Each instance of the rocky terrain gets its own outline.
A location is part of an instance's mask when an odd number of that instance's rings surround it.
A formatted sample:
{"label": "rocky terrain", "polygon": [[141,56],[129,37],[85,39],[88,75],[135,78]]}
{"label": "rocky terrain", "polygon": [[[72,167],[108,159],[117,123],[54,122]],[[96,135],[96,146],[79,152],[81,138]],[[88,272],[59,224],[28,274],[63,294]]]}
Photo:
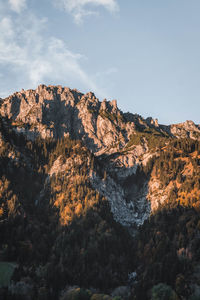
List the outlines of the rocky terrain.
{"label": "rocky terrain", "polygon": [[[144,119],[137,114],[123,113],[118,109],[116,100],[100,102],[91,91],[85,95],[76,90],[73,90],[59,86],[49,86],[41,85],[35,90],[30,90],[17,92],[2,101],[0,111],[1,115],[11,120],[11,124],[16,133],[25,135],[27,139],[32,141],[38,137],[59,139],[66,137],[81,140],[87,147],[91,151],[101,160],[106,162],[105,168],[108,175],[107,179],[103,182],[94,174],[90,174],[91,181],[95,189],[97,189],[109,199],[111,205],[111,209],[117,221],[124,225],[142,224],[149,215],[151,210],[157,208],[158,201],[163,202],[168,196],[172,187],[168,187],[165,192],[159,190],[160,182],[155,178],[150,180],[149,183],[145,181],[139,190],[134,184],[129,191],[123,185],[129,176],[136,174],[137,167],[146,164],[151,156],[156,155],[156,149],[152,153],[146,137],[141,137],[141,143],[136,144],[131,140],[135,138],[138,132],[142,132],[153,133],[156,139],[167,137],[175,138],[185,138],[200,139],[200,126],[195,124],[191,121],[179,124],[166,126],[158,124],[158,120],[154,120],[151,118]],[[64,171],[64,166],[59,165],[58,169]]]}
{"label": "rocky terrain", "polygon": [[29,139],[33,139],[40,135],[43,138],[53,137],[54,138],[61,138],[67,136],[83,140],[87,145],[96,155],[113,153],[124,148],[130,139],[130,136],[139,129],[149,128],[153,128],[158,132],[175,137],[182,138],[189,137],[195,139],[200,139],[200,125],[196,125],[191,121],[179,124],[166,126],[158,124],[158,120],[154,120],[151,118],[144,119],[137,114],[123,113],[118,109],[116,100],[100,102],[91,91],[85,95],[75,90],[58,86],[49,86],[41,85],[35,90],[30,90],[18,92],[1,101],[1,116],[7,117],[13,121],[13,126],[17,132],[24,132]]}
{"label": "rocky terrain", "polygon": [[[130,297],[130,289],[127,285],[130,274],[138,274],[138,287],[133,288],[135,294],[149,300],[149,291],[152,286],[160,282],[166,282],[175,289],[177,276],[188,272],[189,268],[179,266],[180,252],[198,262],[199,257],[194,255],[194,245],[198,244],[198,217],[200,202],[200,125],[196,125],[192,121],[166,126],[151,118],[144,119],[138,114],[124,113],[118,109],[116,100],[110,101],[99,101],[92,92],[85,94],[65,87],[40,85],[37,89],[18,92],[0,101],[0,143],[1,147],[0,212],[0,229],[2,233],[0,252],[4,261],[14,261],[22,267],[15,275],[15,282],[22,282],[30,293],[30,299],[44,299],[40,289],[46,289],[44,293],[50,299],[57,298],[66,285],[74,284],[85,287],[91,286],[110,293],[110,289],[124,284],[127,288],[126,297]],[[179,208],[194,210],[192,229],[186,231],[190,238],[183,240],[181,228],[177,227],[177,234],[180,238],[178,245],[175,236],[171,237],[173,253],[177,251],[176,258],[177,266],[172,279],[167,277],[159,281],[155,275],[150,283],[149,265],[154,262],[156,266],[161,263],[150,251],[151,247],[157,250],[163,240],[163,251],[167,251],[168,244],[164,244],[165,236],[171,233],[154,221],[163,209],[166,213],[166,218],[171,218],[171,209],[180,219],[183,213]],[[198,293],[200,283],[195,279],[187,279],[195,282],[191,286],[188,281],[184,292],[177,292],[184,300],[187,294]],[[13,282],[9,292],[10,298],[15,300],[17,287]],[[57,279],[47,275],[51,268],[57,268]],[[10,245],[7,238],[10,234],[13,238]],[[27,260],[22,262],[24,252],[27,256]],[[30,279],[25,282],[22,274]],[[100,253],[96,261],[95,251]],[[160,238],[155,237],[160,229]],[[147,231],[151,240],[146,239]],[[80,235],[85,235],[81,243]],[[37,242],[43,250],[38,250]],[[185,217],[185,224],[190,221]],[[50,226],[51,234],[47,233]],[[87,228],[88,234],[82,228]],[[193,277],[187,273],[187,278]],[[139,254],[142,250],[144,257]],[[94,273],[98,268],[99,274]],[[44,280],[39,283],[40,277]]]}

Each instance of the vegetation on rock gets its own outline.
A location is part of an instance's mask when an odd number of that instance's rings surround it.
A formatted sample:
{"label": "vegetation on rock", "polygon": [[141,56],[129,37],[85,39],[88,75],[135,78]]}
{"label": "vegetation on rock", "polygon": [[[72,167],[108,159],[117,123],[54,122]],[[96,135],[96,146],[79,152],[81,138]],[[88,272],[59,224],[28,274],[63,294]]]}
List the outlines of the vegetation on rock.
{"label": "vegetation on rock", "polygon": [[[0,136],[0,299],[26,300],[109,299],[115,300],[198,299],[200,283],[200,155],[199,126],[191,122],[170,126],[162,126],[151,119],[145,120],[140,115],[123,114],[117,107],[115,102],[99,102],[92,93],[84,95],[75,90],[59,87],[40,86],[36,91],[31,90],[11,96],[1,102]],[[21,108],[21,102],[24,107],[30,106],[30,110]],[[148,208],[151,204],[151,214]]]}

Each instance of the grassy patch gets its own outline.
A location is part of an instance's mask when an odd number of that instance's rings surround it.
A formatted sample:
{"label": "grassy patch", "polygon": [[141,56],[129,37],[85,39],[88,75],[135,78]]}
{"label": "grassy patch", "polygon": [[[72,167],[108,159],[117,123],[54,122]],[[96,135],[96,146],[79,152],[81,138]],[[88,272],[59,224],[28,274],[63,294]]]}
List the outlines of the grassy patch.
{"label": "grassy patch", "polygon": [[99,113],[102,118],[106,119],[106,118],[110,120],[112,122],[123,122],[123,116],[121,114],[117,114],[112,112],[113,113],[104,110],[100,110]]}
{"label": "grassy patch", "polygon": [[128,148],[134,145],[144,144],[144,140],[146,140],[150,149],[150,150],[154,149],[158,147],[164,146],[169,137],[161,132],[157,131],[153,128],[146,128],[142,131],[137,131],[131,135],[129,141],[126,146],[126,148]]}

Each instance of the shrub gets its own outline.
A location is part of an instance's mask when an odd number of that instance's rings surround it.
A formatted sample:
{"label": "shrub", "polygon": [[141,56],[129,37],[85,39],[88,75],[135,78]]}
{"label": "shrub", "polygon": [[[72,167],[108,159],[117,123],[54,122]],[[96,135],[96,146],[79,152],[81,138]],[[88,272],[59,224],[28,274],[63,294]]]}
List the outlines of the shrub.
{"label": "shrub", "polygon": [[74,288],[76,289],[72,289],[66,292],[61,299],[62,300],[88,300],[90,299],[90,295],[89,291],[79,288]]}
{"label": "shrub", "polygon": [[151,295],[151,300],[176,300],[178,299],[176,295],[176,294],[171,287],[163,283],[160,283],[156,285],[152,288]]}

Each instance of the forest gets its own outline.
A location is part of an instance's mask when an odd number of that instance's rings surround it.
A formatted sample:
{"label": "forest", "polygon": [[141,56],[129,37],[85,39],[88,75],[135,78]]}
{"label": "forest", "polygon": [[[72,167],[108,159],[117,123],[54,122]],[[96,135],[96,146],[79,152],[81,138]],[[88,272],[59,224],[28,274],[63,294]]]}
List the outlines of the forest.
{"label": "forest", "polygon": [[[27,140],[23,135],[16,134],[8,120],[3,123],[1,119],[0,126],[1,140],[0,157],[0,298],[7,300],[48,300],[86,299],[96,300],[111,299],[116,300],[129,299],[136,300],[199,299],[195,287],[200,285],[200,142],[188,138],[178,139],[161,136],[162,144],[159,139],[152,138],[152,133],[145,133],[147,140],[151,142],[151,148],[157,153],[151,157],[146,165],[138,168],[136,176],[139,183],[145,177],[148,181],[153,176],[159,180],[164,190],[169,184],[173,187],[167,201],[161,204],[138,229],[134,236],[130,234],[129,230],[115,221],[111,212],[108,200],[92,187],[89,177],[89,172],[94,171],[102,180],[106,180],[106,174],[102,160],[95,156],[81,141],[64,138],[59,140],[38,138],[34,141]],[[141,131],[131,139],[129,146],[141,142]],[[65,166],[62,172],[58,171],[61,166]]]}

